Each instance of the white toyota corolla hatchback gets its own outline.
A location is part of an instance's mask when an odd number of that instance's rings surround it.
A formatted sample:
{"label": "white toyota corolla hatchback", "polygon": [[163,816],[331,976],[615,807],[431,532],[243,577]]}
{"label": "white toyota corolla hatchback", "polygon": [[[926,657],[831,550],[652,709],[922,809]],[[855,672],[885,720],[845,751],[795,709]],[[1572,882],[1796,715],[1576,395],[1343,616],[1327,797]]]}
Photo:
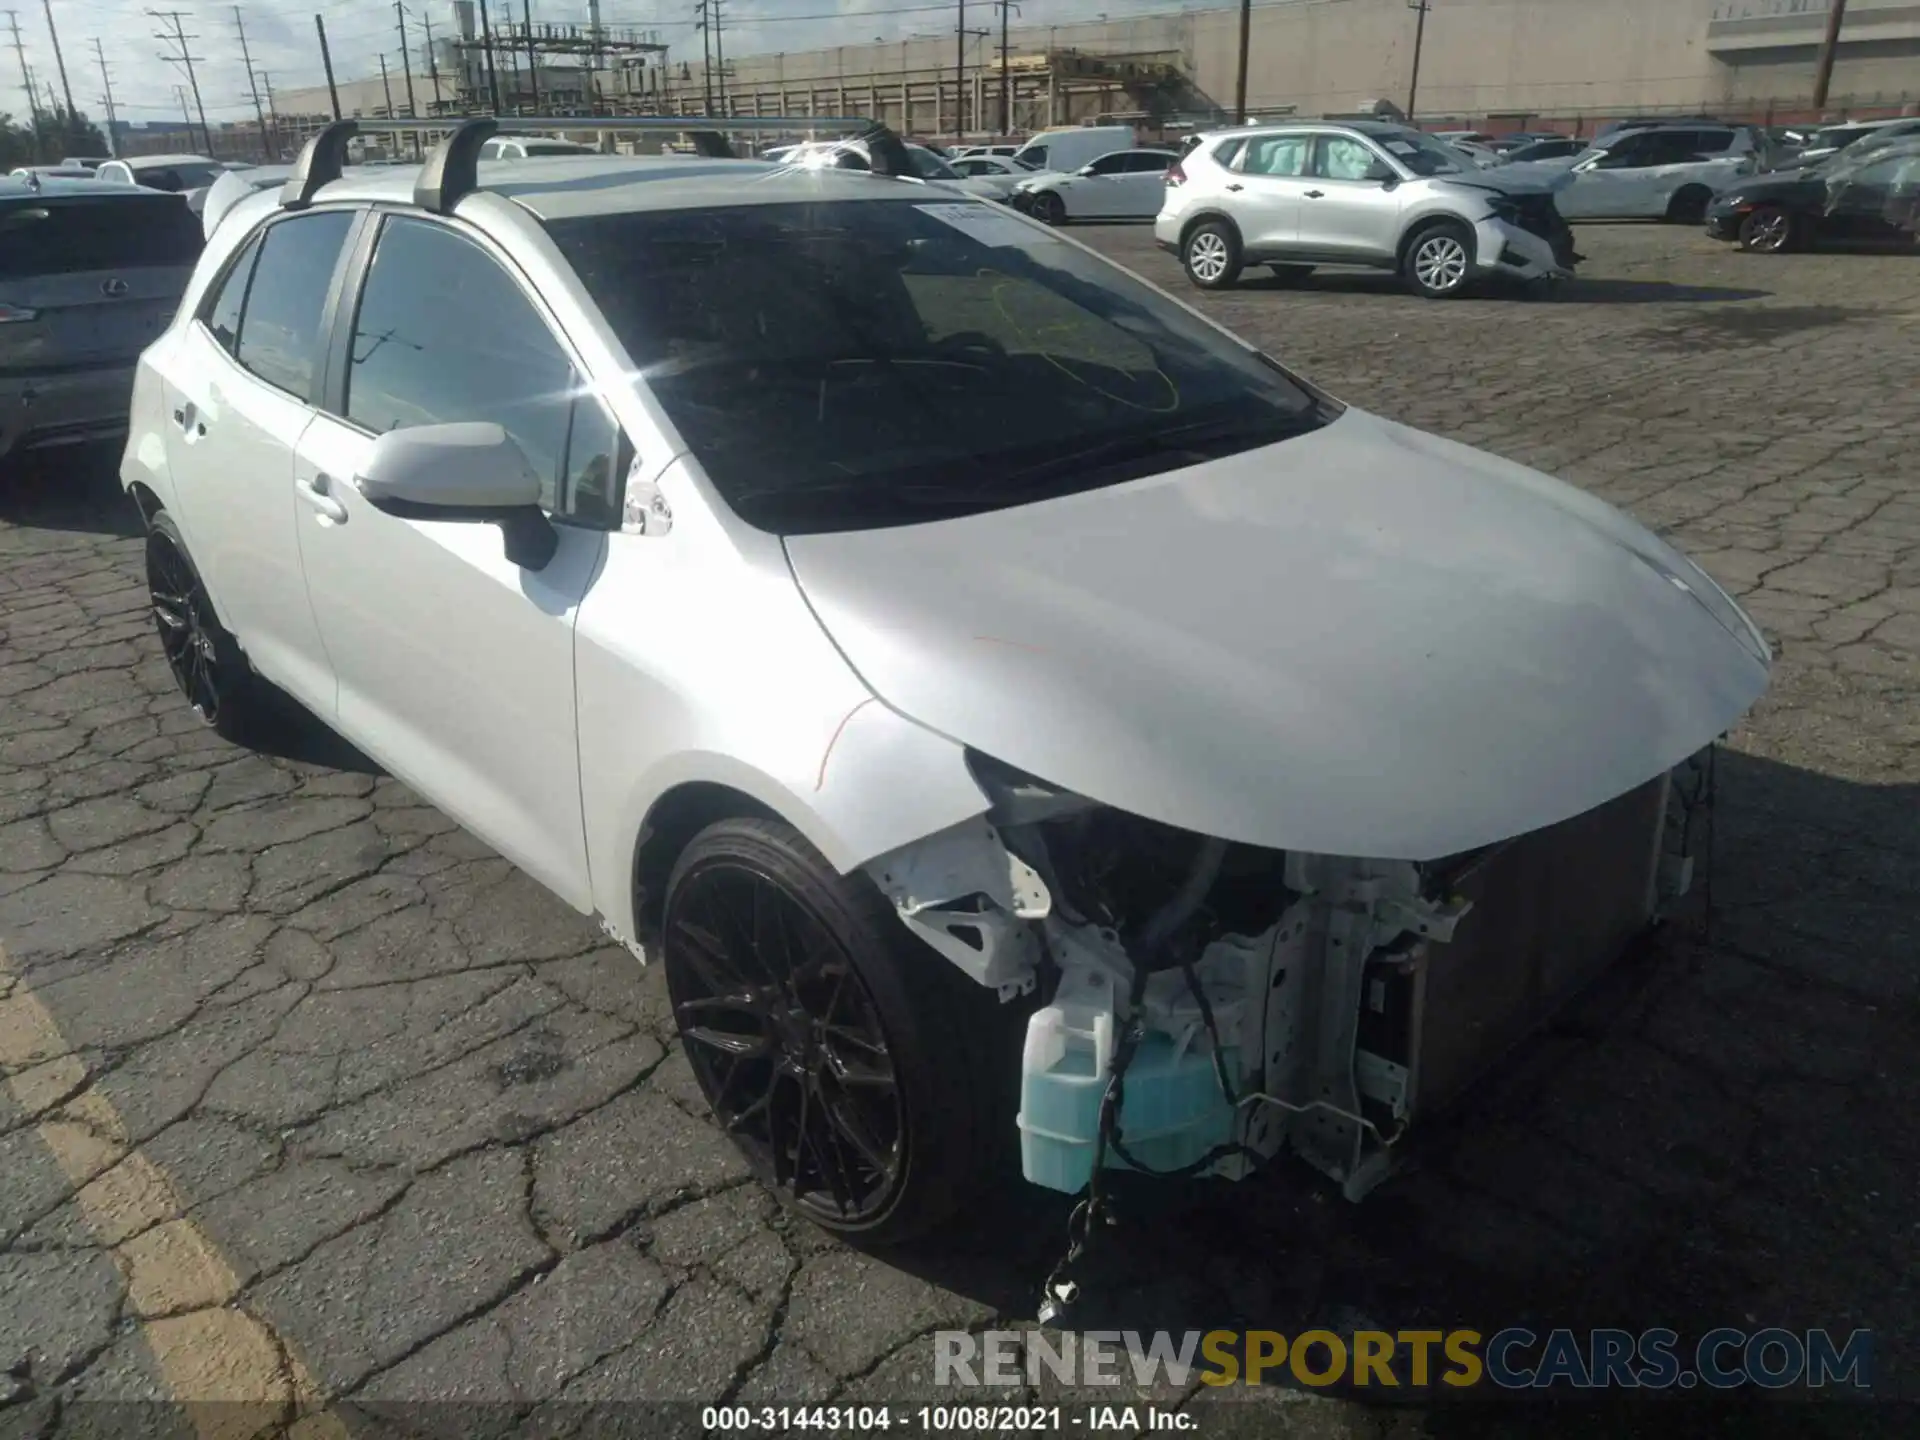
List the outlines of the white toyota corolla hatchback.
{"label": "white toyota corolla hatchback", "polygon": [[1770,653],[1752,623],[1705,573],[1617,511],[1546,476],[1343,405],[1157,288],[1040,223],[905,177],[698,157],[529,159],[473,168],[481,121],[419,166],[348,174],[310,155],[287,188],[245,196],[219,220],[176,320],[141,360],[122,478],[143,512],[158,638],[189,702],[208,723],[240,736],[262,680],[289,694],[628,946],[660,959],[691,1065],[720,1120],[779,1194],[825,1226],[883,1241],[927,1230],[1003,1166],[1070,1193],[1112,1168],[1233,1176],[1287,1148],[1358,1196],[1383,1173],[1412,1117],[1445,1101],[1622,950],[1684,883],[1710,746],[1765,689]]}

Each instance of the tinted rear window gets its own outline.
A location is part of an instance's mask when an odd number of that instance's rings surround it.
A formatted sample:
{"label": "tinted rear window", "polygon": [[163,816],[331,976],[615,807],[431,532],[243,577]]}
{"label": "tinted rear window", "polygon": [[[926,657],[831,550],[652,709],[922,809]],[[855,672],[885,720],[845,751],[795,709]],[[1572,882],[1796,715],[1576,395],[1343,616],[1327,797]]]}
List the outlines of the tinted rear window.
{"label": "tinted rear window", "polygon": [[200,223],[180,197],[115,195],[59,197],[44,195],[11,201],[0,207],[0,278],[17,279],[40,275],[151,267],[191,266],[197,261],[203,241]]}
{"label": "tinted rear window", "polygon": [[988,204],[881,200],[755,205],[692,211],[653,211],[556,221],[548,227],[709,477],[743,519],[777,533],[856,529],[995,509],[1201,463],[1317,429],[1331,413],[1325,403],[1279,369],[1116,267]]}

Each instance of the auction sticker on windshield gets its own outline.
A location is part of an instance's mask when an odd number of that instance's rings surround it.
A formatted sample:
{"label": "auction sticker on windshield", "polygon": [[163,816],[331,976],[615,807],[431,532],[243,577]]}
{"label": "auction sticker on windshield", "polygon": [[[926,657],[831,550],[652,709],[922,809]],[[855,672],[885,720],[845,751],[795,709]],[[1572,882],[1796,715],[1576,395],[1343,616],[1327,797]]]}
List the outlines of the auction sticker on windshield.
{"label": "auction sticker on windshield", "polygon": [[962,232],[982,244],[999,247],[1016,246],[1024,247],[1042,242],[1053,242],[1056,238],[1045,230],[986,204],[962,203],[926,204],[915,207],[921,212]]}

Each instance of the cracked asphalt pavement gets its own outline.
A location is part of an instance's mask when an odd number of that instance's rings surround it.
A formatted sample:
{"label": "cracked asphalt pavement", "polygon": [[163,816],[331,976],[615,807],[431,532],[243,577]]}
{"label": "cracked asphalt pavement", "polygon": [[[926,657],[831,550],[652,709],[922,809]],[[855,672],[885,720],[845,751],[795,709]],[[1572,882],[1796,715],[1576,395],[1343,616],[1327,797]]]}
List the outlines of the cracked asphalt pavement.
{"label": "cracked asphalt pavement", "polygon": [[[842,1247],[776,1209],[709,1121],[673,1041],[660,978],[316,724],[291,716],[250,753],[201,730],[173,690],[146,610],[136,518],[114,489],[112,453],[38,459],[0,492],[0,1436],[87,1433],[112,1400],[248,1401],[236,1434],[326,1403],[461,1434],[564,1433],[626,1400],[956,1399],[930,1387],[932,1329],[1031,1323],[1040,1283],[1064,1241],[1064,1205],[1016,1186],[938,1248],[878,1257]],[[1262,281],[1197,303],[1351,401],[1571,478],[1666,533],[1744,600],[1779,650],[1774,689],[1722,756],[1710,911],[1615,975],[1416,1150],[1406,1173],[1354,1208],[1287,1166],[1242,1185],[1127,1189],[1119,1228],[1101,1237],[1100,1317],[1125,1328],[1450,1325],[1872,1328],[1880,1392],[1914,1398],[1920,1240],[1920,705],[1920,266],[1911,255],[1739,256],[1687,230],[1583,226],[1587,276],[1555,300],[1414,301],[1380,278],[1317,276],[1290,290]],[[1445,1435],[1469,1423],[1459,1406],[1410,1411],[1276,1389],[1232,1403],[1201,1397],[1207,1434]],[[1892,1430],[1893,1409],[1764,1406],[1742,1429]],[[1150,276],[1190,293],[1141,228],[1077,232]],[[1499,1425],[1573,1431],[1580,1417],[1504,1406]],[[208,1433],[208,1419],[151,1406],[153,1433]]]}

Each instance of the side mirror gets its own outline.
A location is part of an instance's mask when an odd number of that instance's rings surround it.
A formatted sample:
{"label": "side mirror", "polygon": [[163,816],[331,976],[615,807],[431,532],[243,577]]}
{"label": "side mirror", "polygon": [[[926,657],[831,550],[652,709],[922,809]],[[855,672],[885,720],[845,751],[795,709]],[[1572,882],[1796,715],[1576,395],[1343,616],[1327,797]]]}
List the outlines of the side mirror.
{"label": "side mirror", "polygon": [[398,517],[434,521],[492,522],[501,525],[507,559],[525,569],[540,570],[553,558],[559,539],[539,506],[542,484],[518,445],[500,424],[489,422],[464,422],[397,429],[377,437],[357,479],[362,496],[375,508]]}
{"label": "side mirror", "polygon": [[1400,181],[1398,173],[1383,160],[1375,160],[1362,177],[1366,181],[1380,184],[1389,189],[1396,188]]}
{"label": "side mirror", "polygon": [[1078,176],[1090,178],[1095,177],[1100,173],[1094,164],[1090,163],[1075,172]]}

